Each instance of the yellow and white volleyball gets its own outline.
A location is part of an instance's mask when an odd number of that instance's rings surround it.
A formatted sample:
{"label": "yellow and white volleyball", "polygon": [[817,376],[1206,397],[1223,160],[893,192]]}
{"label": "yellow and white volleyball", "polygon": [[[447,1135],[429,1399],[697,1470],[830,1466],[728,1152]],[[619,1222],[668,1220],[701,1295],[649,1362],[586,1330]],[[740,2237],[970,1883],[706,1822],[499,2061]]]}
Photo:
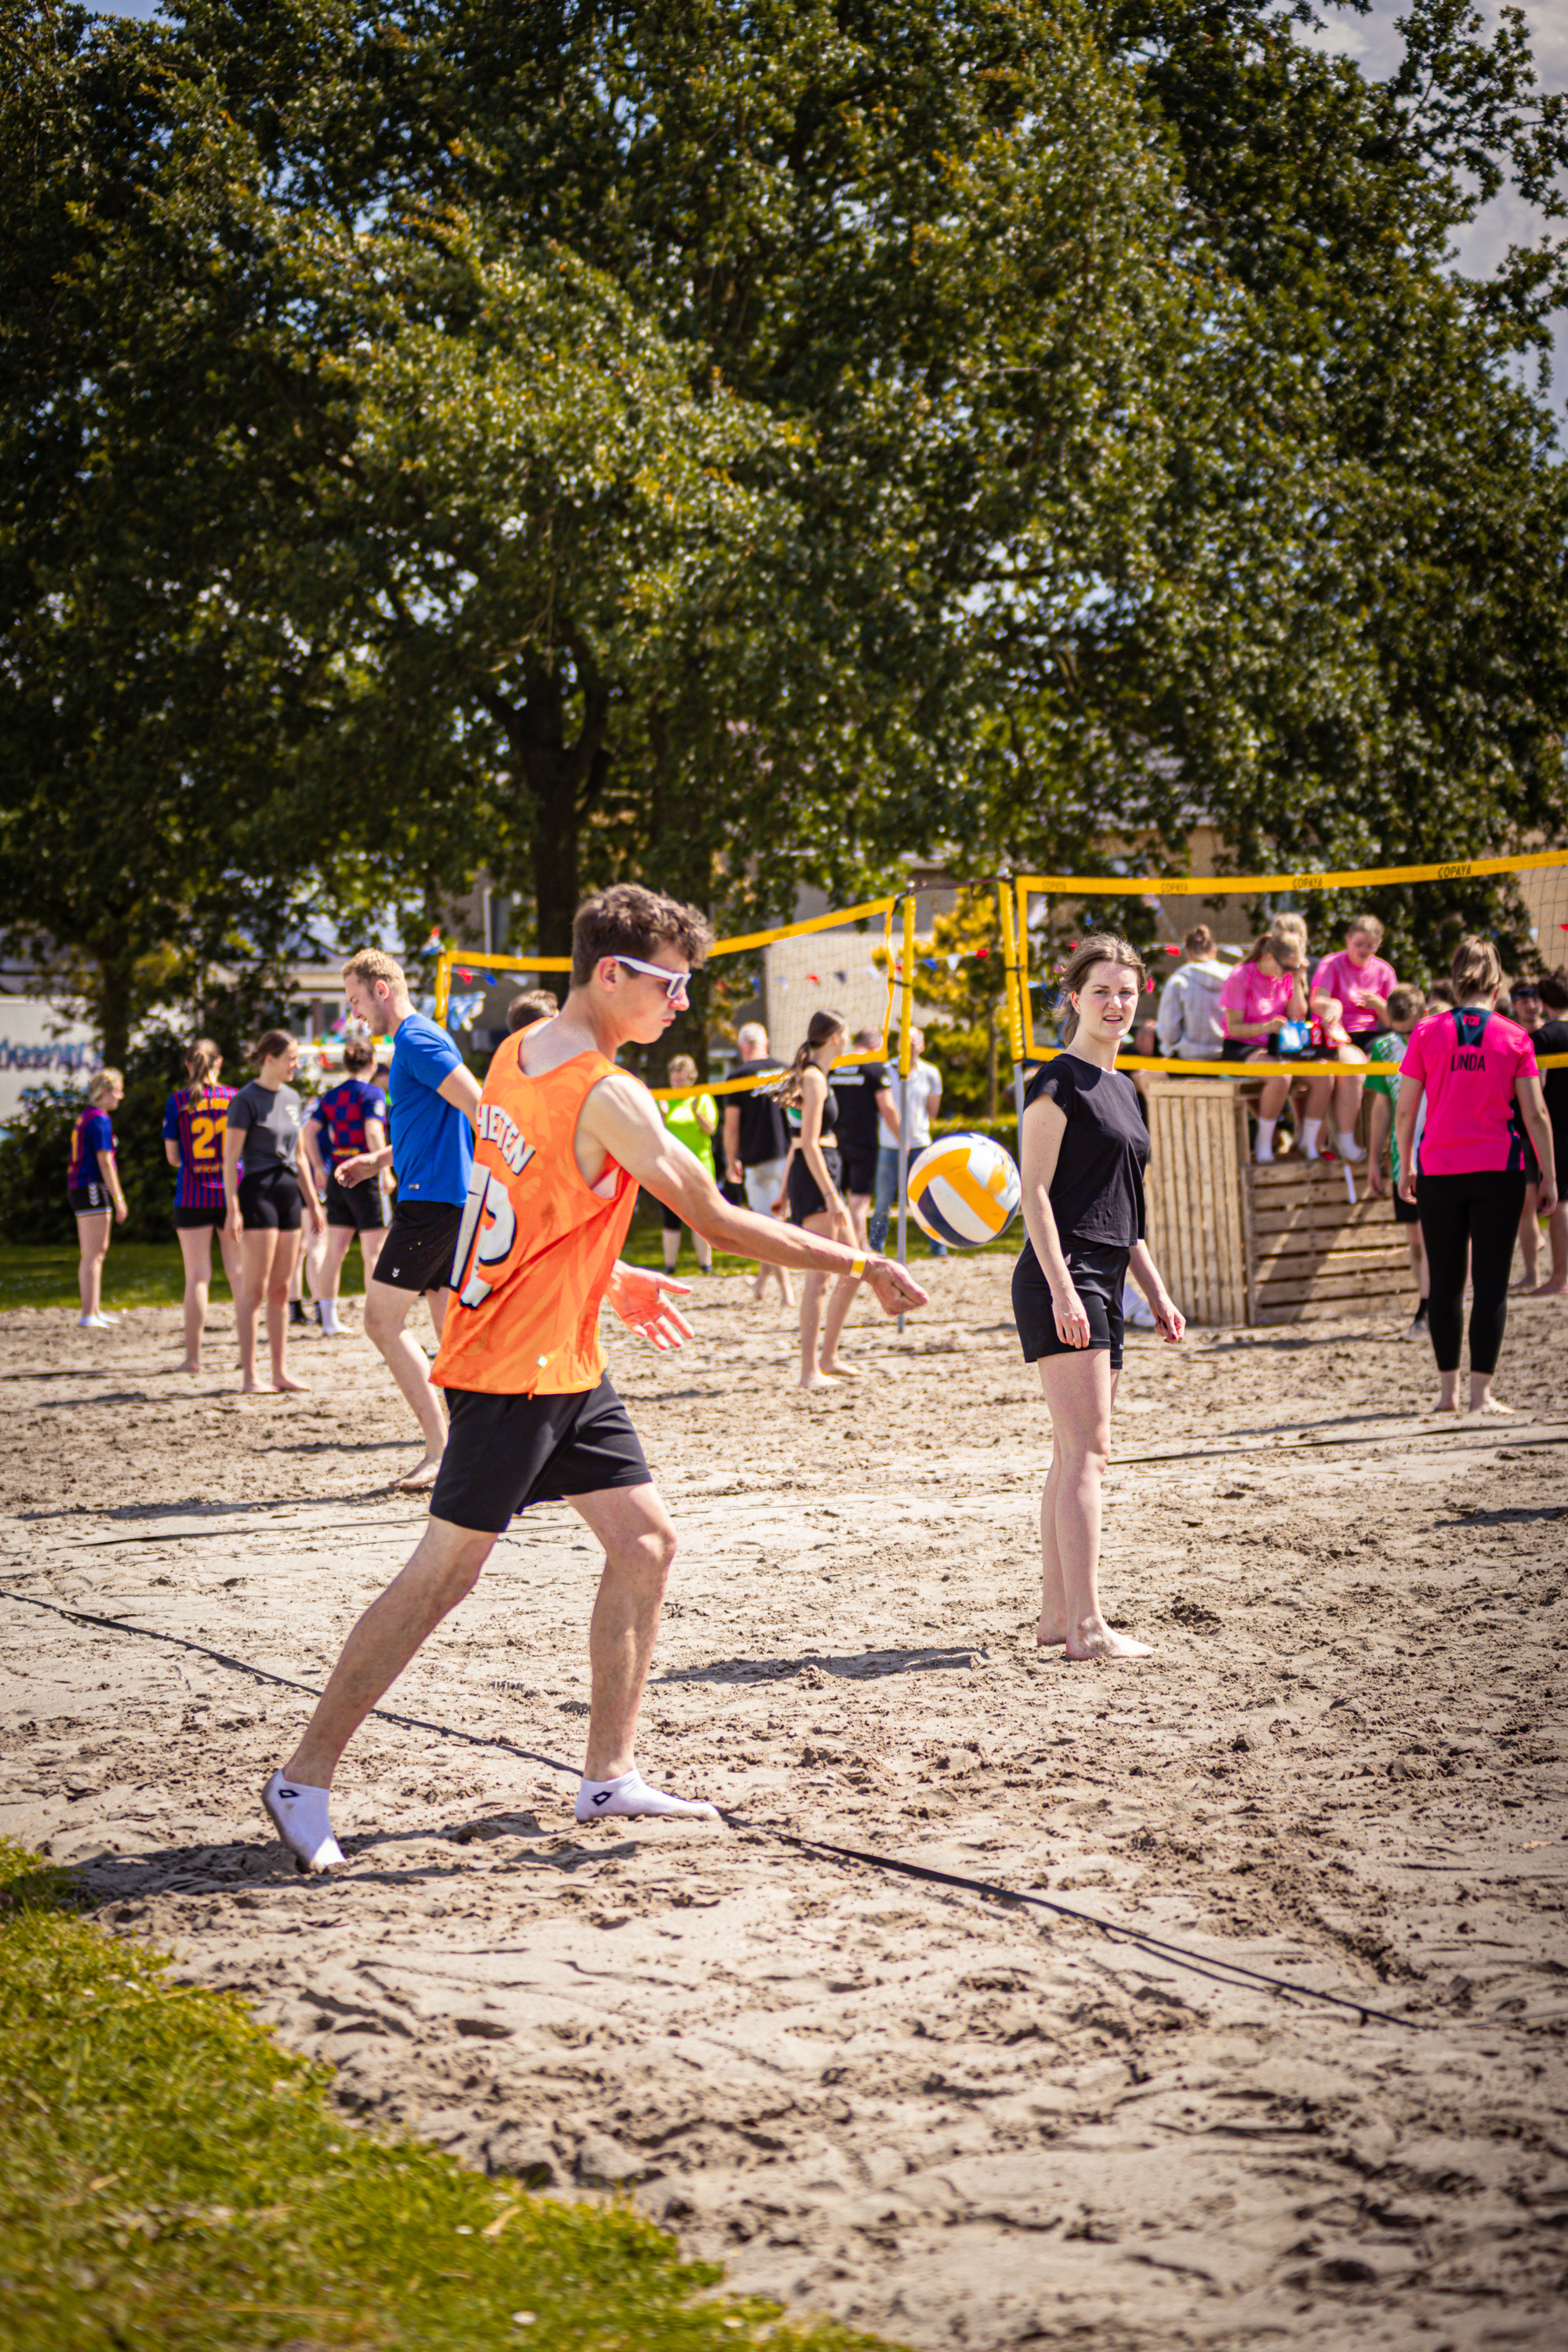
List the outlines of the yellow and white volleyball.
{"label": "yellow and white volleyball", "polygon": [[912,1214],[927,1235],[954,1248],[977,1248],[1005,1234],[1018,1211],[1022,1188],[1016,1163],[1002,1145],[978,1133],[959,1131],[943,1136],[922,1150],[908,1169],[908,1199]]}

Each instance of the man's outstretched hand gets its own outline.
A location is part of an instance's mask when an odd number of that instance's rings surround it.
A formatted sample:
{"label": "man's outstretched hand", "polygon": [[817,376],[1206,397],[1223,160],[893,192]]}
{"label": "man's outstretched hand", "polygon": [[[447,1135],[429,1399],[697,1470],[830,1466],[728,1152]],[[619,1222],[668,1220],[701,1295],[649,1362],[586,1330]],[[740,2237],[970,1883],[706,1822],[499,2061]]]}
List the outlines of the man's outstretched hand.
{"label": "man's outstretched hand", "polygon": [[923,1306],[929,1301],[929,1295],[913,1278],[905,1266],[893,1260],[883,1258],[870,1261],[865,1278],[887,1314],[893,1315]]}
{"label": "man's outstretched hand", "polygon": [[681,1346],[694,1332],[671,1301],[674,1295],[689,1295],[689,1286],[667,1276],[662,1276],[617,1261],[605,1293],[608,1303],[628,1328],[651,1341],[661,1352]]}

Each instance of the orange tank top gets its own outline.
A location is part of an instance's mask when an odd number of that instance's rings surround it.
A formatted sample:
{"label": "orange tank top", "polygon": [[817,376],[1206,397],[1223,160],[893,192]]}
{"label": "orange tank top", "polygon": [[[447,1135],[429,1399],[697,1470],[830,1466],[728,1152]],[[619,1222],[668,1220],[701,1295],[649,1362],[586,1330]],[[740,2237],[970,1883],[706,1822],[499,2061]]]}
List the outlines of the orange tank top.
{"label": "orange tank top", "polygon": [[498,1050],[481,1091],[474,1165],[457,1246],[443,1339],[431,1377],[437,1386],[504,1394],[566,1394],[597,1387],[606,1362],[598,1338],[598,1310],[635,1209],[638,1184],[613,1161],[607,1161],[597,1188],[588,1188],[576,1163],[573,1139],[585,1096],[616,1066],[598,1052],[585,1052],[535,1079],[521,1070],[520,1039]]}

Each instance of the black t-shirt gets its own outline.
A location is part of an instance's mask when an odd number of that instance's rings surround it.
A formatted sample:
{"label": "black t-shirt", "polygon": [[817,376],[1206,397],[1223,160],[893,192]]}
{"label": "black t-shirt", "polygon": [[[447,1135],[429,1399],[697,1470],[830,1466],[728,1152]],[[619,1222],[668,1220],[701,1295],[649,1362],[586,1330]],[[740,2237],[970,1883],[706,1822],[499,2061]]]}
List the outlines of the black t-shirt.
{"label": "black t-shirt", "polygon": [[832,1074],[832,1088],[837,1099],[838,1143],[856,1150],[874,1150],[879,1143],[879,1114],[876,1096],[889,1086],[889,1073],[883,1065],[869,1063],[836,1066]]}
{"label": "black t-shirt", "polygon": [[1131,1078],[1065,1052],[1041,1067],[1029,1086],[1025,1107],[1044,1097],[1055,1101],[1068,1120],[1048,1198],[1064,1251],[1071,1243],[1129,1249],[1146,1234],[1143,1176],[1150,1144]]}
{"label": "black t-shirt", "polygon": [[[1547,1110],[1555,1136],[1568,1129],[1568,1068],[1542,1071],[1541,1075]],[[1546,1020],[1531,1035],[1531,1042],[1538,1058],[1547,1055],[1568,1053],[1568,1018],[1557,1016]],[[1559,1184],[1565,1181],[1564,1171],[1558,1171]]]}
{"label": "black t-shirt", "polygon": [[[783,1109],[768,1090],[757,1088],[736,1097],[739,1106],[738,1157],[743,1166],[755,1166],[785,1157],[789,1149],[789,1136]],[[763,1071],[782,1073],[786,1066],[767,1057],[737,1065],[735,1076],[749,1076]]]}

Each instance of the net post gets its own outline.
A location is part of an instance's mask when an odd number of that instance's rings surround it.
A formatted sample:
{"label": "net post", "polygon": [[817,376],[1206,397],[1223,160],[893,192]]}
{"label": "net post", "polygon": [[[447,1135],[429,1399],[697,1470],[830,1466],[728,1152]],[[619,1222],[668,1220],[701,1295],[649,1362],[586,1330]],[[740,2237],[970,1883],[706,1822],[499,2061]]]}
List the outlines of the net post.
{"label": "net post", "polygon": [[438,1026],[445,1028],[449,1001],[451,974],[455,961],[456,950],[450,948],[443,948],[437,959],[436,976],[434,1019]]}
{"label": "net post", "polygon": [[[900,1091],[899,1181],[898,1191],[898,1257],[900,1265],[907,1264],[909,1076],[910,1071],[910,1034],[912,1023],[912,981],[915,922],[915,899],[912,892],[906,892],[902,913],[902,999],[900,1011],[899,1062]],[[906,1316],[900,1311],[896,1321],[899,1333],[903,1334]]]}
{"label": "net post", "polygon": [[1011,869],[1000,878],[997,896],[1004,946],[1006,1012],[1013,1071],[1016,1150],[1020,1169],[1022,1161],[1022,1121],[1024,1107],[1022,1013],[1023,978],[1020,959],[1020,937],[1015,916]]}

